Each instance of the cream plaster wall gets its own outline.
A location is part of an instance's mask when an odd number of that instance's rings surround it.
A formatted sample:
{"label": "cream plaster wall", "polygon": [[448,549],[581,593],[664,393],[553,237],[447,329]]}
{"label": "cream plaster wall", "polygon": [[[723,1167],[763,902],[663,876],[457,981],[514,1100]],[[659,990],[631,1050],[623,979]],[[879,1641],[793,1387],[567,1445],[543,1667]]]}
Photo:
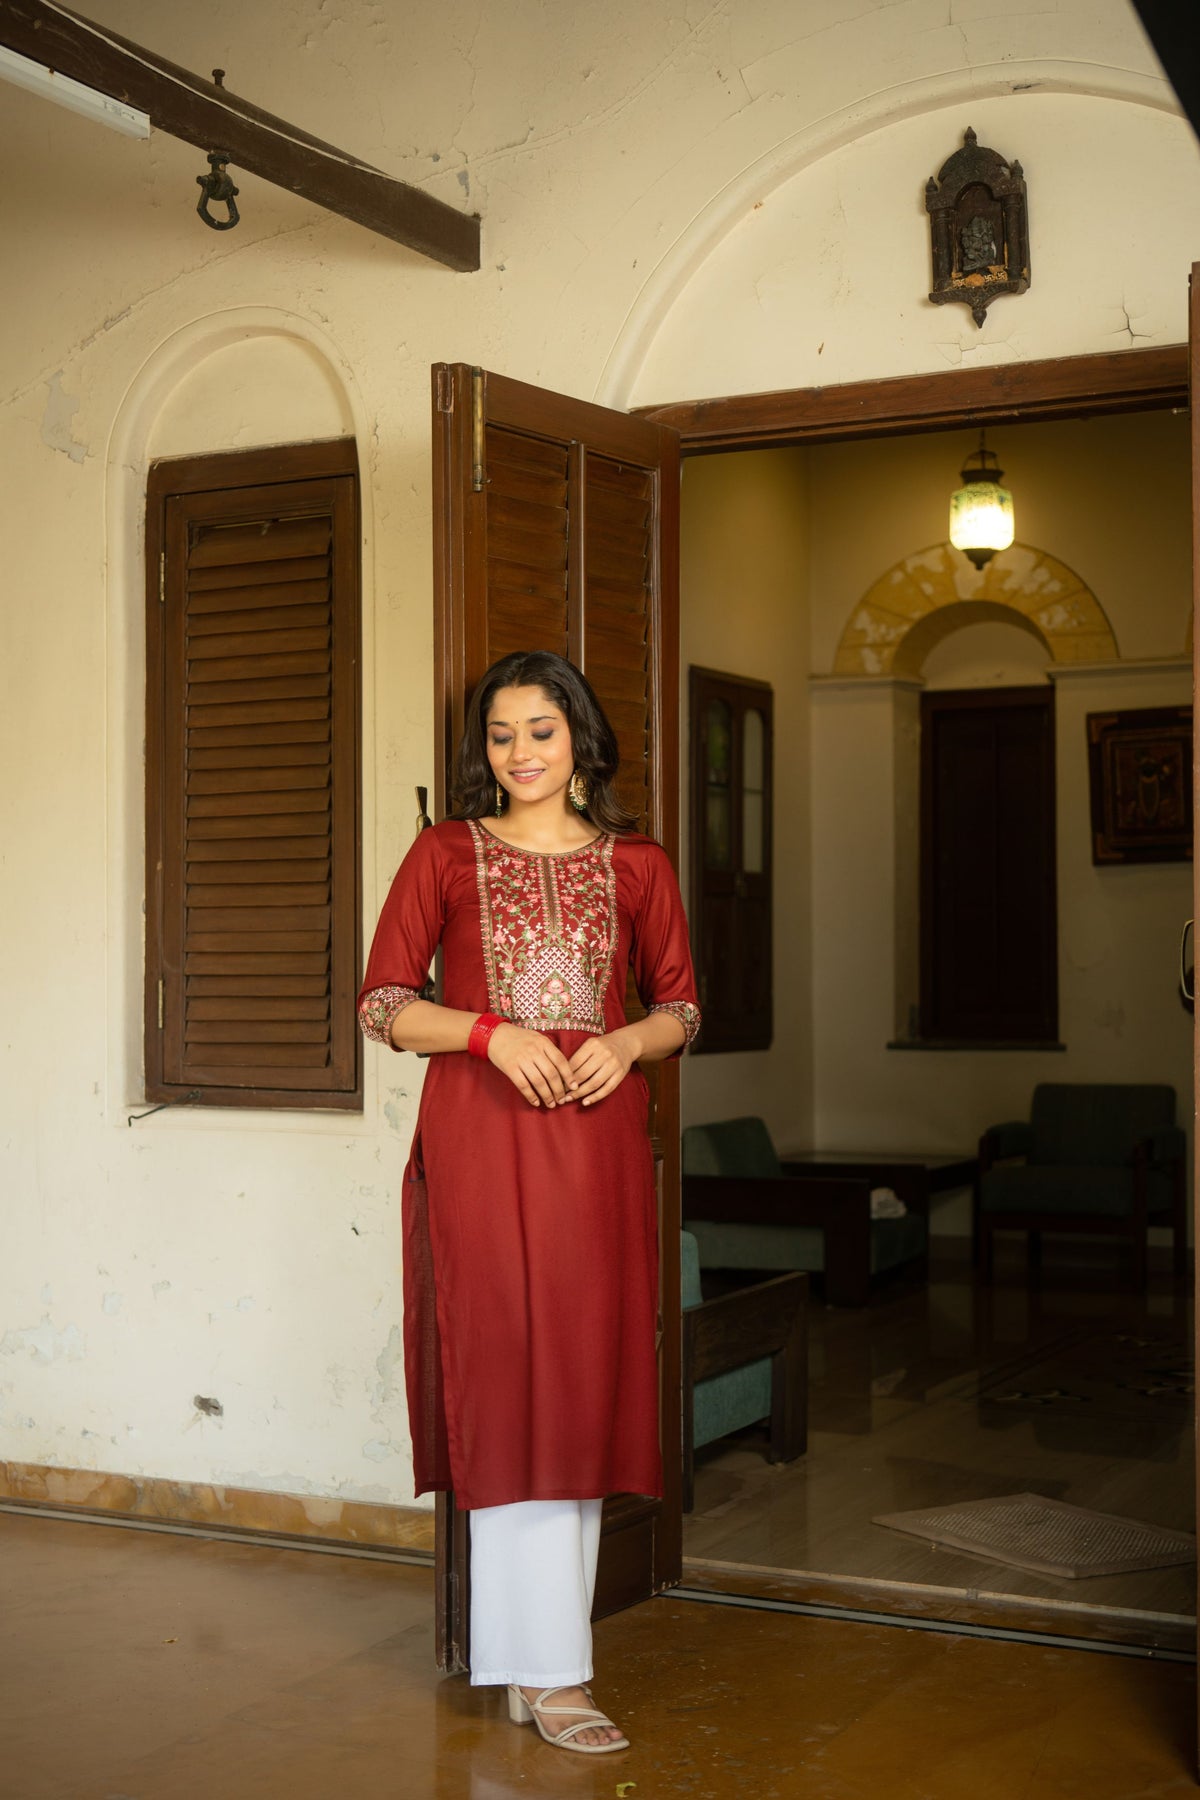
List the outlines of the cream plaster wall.
{"label": "cream plaster wall", "polygon": [[[760,184],[699,270],[683,285],[639,366],[634,393],[639,402],[833,383],[1181,341],[1187,335],[1187,275],[1200,235],[1200,188],[1197,146],[1186,124],[1151,104],[1134,106],[1105,96],[1057,93],[1048,70],[1026,93],[990,99],[984,90],[943,94],[918,116],[904,118],[904,91],[894,95],[884,118],[864,122],[858,136],[796,172],[763,168]],[[923,186],[960,143],[969,124],[982,142],[1023,163],[1029,187],[1032,281],[1028,295],[997,299],[979,329],[964,306],[929,305],[929,245]]]}
{"label": "cream plaster wall", "polygon": [[[1092,591],[1107,616],[1123,660],[1186,654],[1191,606],[1190,457],[1187,415],[1159,412],[1000,428],[987,432],[988,447],[997,453],[1013,498],[1018,542],[1049,553],[1067,565]],[[811,453],[813,531],[811,542],[812,650],[814,671],[832,671],[838,643],[857,602],[885,571],[915,551],[947,540],[949,498],[966,456],[978,446],[978,431],[959,431],[822,446]]]}
{"label": "cream plaster wall", "polygon": [[[224,64],[232,90],[485,218],[483,270],[457,276],[237,171],[244,223],[233,234],[206,233],[193,212],[201,154],[158,133],[140,145],[6,88],[0,123],[5,166],[23,172],[0,193],[9,275],[0,362],[0,445],[10,519],[0,629],[3,883],[0,965],[5,997],[0,1128],[5,1254],[0,1261],[0,1456],[302,1492],[404,1502],[411,1492],[400,1382],[397,1191],[421,1065],[371,1054],[362,1118],[166,1112],[135,1125],[140,855],[141,498],[149,456],[355,429],[364,478],[365,877],[367,925],[411,832],[413,784],[432,781],[428,364],[458,357],[610,403],[946,366],[960,356],[1024,356],[1125,345],[1122,299],[1140,343],[1181,337],[1181,270],[1196,241],[1196,157],[1126,0],[1073,0],[1016,14],[1001,0],[983,0],[949,21],[943,1],[675,6],[651,0],[582,8],[557,0],[408,8],[393,0],[163,6],[144,0],[91,0],[89,14],[197,71]],[[1025,159],[1034,185],[1035,287],[984,331],[927,307],[919,185],[969,123]],[[792,183],[823,239],[759,238],[755,203]],[[1077,182],[1081,150],[1100,158],[1094,205]],[[716,304],[702,300],[705,260],[715,251]],[[771,293],[766,310],[741,305],[759,278]],[[220,1420],[195,1410],[196,1393],[223,1400]]]}
{"label": "cream plaster wall", "polygon": [[966,625],[939,644],[925,657],[921,672],[926,689],[961,689],[974,687],[1033,686],[1047,680],[1048,653],[1045,645],[1030,633],[1007,623]]}
{"label": "cream plaster wall", "polygon": [[[780,1147],[807,1145],[812,1133],[812,1037],[809,803],[809,731],[807,599],[806,453],[788,450],[696,458],[684,464],[681,527],[681,663],[685,673],[684,708],[687,704],[686,670],[691,664],[769,682],[774,690],[774,1036],[770,1050],[696,1056],[684,1061],[682,1086],[683,1122],[752,1113],[763,1115]],[[684,868],[688,806],[686,757],[681,812],[685,827]]]}

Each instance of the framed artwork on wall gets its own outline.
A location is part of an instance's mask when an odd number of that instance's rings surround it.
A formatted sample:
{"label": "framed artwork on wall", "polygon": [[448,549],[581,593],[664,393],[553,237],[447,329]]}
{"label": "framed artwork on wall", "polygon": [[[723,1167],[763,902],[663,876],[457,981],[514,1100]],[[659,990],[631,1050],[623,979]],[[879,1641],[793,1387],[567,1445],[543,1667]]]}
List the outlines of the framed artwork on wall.
{"label": "framed artwork on wall", "polygon": [[1093,863],[1097,865],[1191,860],[1193,854],[1192,709],[1191,705],[1091,714],[1087,715]]}

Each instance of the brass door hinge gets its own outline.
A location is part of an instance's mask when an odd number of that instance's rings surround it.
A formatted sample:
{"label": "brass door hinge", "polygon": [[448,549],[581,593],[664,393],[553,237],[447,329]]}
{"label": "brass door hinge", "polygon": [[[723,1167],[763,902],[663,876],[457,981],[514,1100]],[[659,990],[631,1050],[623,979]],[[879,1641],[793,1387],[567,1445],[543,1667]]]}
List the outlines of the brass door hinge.
{"label": "brass door hinge", "polygon": [[157,985],[157,1022],[158,1028],[161,1032],[164,1027],[164,978],[159,978]]}
{"label": "brass door hinge", "polygon": [[159,561],[159,603],[164,605],[165,601],[166,567],[166,550],[160,552]]}
{"label": "brass door hinge", "polygon": [[485,482],[484,449],[484,374],[481,368],[473,368],[471,372],[472,392],[472,491],[477,493],[483,490]]}

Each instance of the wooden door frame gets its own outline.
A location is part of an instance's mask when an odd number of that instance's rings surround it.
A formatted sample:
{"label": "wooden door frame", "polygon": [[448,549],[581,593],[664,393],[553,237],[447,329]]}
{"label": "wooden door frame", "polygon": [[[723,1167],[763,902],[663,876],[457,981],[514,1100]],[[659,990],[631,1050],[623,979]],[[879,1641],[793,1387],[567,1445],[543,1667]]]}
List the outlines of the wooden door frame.
{"label": "wooden door frame", "polygon": [[1188,348],[1185,344],[966,370],[654,405],[632,409],[639,415],[679,430],[684,455],[814,444],[1008,423],[1028,423],[1170,408],[1186,409],[1189,403]]}
{"label": "wooden door frame", "polygon": [[[1009,422],[1027,423],[1189,406],[1189,358],[1187,345],[1050,359],[1029,363],[629,408],[631,414],[677,430],[683,456],[904,435]],[[435,556],[435,669],[441,673],[435,696],[439,800],[452,741],[457,689],[465,646],[455,641],[444,603],[455,567],[470,554],[468,543],[460,539],[448,544],[445,559]],[[470,455],[470,425],[461,411],[434,460],[434,511],[443,508],[456,471]],[[445,1579],[455,1564],[465,1568],[465,1521],[445,1496],[439,1496],[439,1574]],[[438,1590],[444,1608],[439,1625],[446,1632],[455,1605],[439,1579]],[[664,1523],[671,1534],[682,1533],[682,1518],[664,1509]],[[678,1137],[663,1148],[678,1154]],[[665,757],[678,750],[662,744]]]}
{"label": "wooden door frame", "polygon": [[[1191,452],[1193,547],[1193,683],[1200,679],[1200,631],[1195,628],[1200,619],[1200,405],[1193,405],[1191,415]],[[1200,355],[1200,265],[1199,261],[1191,269],[1189,303],[1189,343],[1187,355],[1189,377]],[[1200,1018],[1193,1003],[1193,1118],[1200,1114]],[[1200,766],[1200,741],[1196,738],[1194,726],[1193,752],[1194,766],[1193,831],[1200,798],[1196,793],[1196,771]],[[1200,915],[1200,870],[1193,859],[1193,920]],[[1200,1141],[1193,1140],[1194,1168],[1193,1209],[1196,1189],[1200,1181]],[[1193,1454],[1200,1457],[1200,1431]],[[1197,1323],[1197,1352],[1200,1353],[1200,1327]],[[1195,976],[1193,968],[1192,996],[1195,992]],[[1197,1730],[1200,1735],[1200,1719],[1198,1715]]]}
{"label": "wooden door frame", "polygon": [[[1161,347],[1055,358],[1028,363],[649,405],[630,410],[680,432],[682,456],[822,444],[1009,423],[1030,423],[1189,407],[1191,352],[1187,343]],[[1200,406],[1192,408],[1192,452],[1195,613],[1200,624]],[[1192,344],[1200,355],[1200,266],[1192,270],[1190,318]],[[1200,1114],[1200,1018],[1198,1014],[1194,1056],[1194,1108]],[[1195,746],[1197,804],[1200,808],[1200,737]],[[1196,680],[1200,684],[1200,631],[1194,632]],[[1200,919],[1200,868],[1196,871],[1194,914]],[[739,1592],[736,1577],[725,1575],[718,1585]],[[1200,1187],[1200,1136],[1196,1145],[1196,1182]]]}

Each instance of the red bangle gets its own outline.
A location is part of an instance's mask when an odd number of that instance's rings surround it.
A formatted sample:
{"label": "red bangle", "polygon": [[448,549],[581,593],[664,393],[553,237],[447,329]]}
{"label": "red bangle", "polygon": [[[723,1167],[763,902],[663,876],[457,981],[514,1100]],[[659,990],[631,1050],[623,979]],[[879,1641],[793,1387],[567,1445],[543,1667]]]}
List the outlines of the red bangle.
{"label": "red bangle", "polygon": [[506,1022],[502,1017],[486,1011],[477,1017],[470,1031],[467,1047],[468,1053],[480,1059],[487,1060],[489,1055],[489,1042],[496,1029]]}

